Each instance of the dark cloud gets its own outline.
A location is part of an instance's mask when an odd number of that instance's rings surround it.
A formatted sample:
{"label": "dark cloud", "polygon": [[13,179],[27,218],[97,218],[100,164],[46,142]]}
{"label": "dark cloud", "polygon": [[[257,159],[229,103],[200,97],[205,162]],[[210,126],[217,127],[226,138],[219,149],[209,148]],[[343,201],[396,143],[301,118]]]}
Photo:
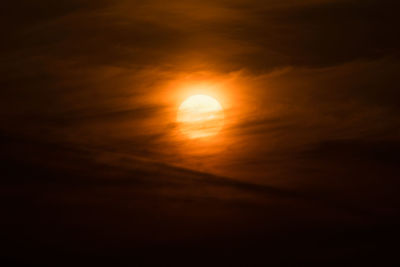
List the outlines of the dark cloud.
{"label": "dark cloud", "polygon": [[261,48],[256,53],[252,53],[249,58],[243,57],[247,65],[263,68],[273,67],[279,65],[322,66],[333,65],[360,59],[375,59],[385,55],[398,54],[398,40],[394,28],[390,26],[396,24],[396,11],[398,4],[392,1],[333,1],[324,3],[316,3],[309,5],[272,9],[259,9],[251,5],[247,10],[253,18],[239,28],[233,35],[237,39],[249,40]]}
{"label": "dark cloud", "polygon": [[373,164],[375,163],[396,166],[397,164],[397,160],[400,150],[400,144],[396,141],[377,141],[373,142],[369,141],[353,140],[329,140],[317,145],[307,153],[316,158],[332,159],[339,158],[343,160],[361,161],[366,161]]}
{"label": "dark cloud", "polygon": [[[0,32],[3,41],[0,45],[0,139],[2,221],[3,251],[0,257],[15,263],[54,263],[54,259],[88,258],[109,253],[111,259],[129,260],[131,253],[145,262],[155,255],[174,255],[175,249],[183,252],[192,264],[194,255],[201,251],[222,260],[220,265],[263,263],[294,266],[300,263],[326,265],[326,260],[369,263],[368,254],[374,259],[391,259],[393,248],[386,244],[398,234],[398,168],[400,112],[398,82],[399,70],[398,3],[394,1],[356,0],[268,0],[110,1],[75,0],[71,1],[21,1],[3,3],[0,13]],[[220,134],[208,142],[186,140],[175,123],[177,104],[193,84],[210,85],[225,106],[226,123]],[[243,255],[237,263],[233,255]],[[43,256],[43,251],[55,256]]]}

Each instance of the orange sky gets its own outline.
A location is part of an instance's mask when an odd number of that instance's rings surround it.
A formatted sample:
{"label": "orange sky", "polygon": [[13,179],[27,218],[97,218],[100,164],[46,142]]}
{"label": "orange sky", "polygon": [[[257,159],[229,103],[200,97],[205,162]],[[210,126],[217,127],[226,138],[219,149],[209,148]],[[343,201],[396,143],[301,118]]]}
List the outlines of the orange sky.
{"label": "orange sky", "polygon": [[[145,225],[155,220],[148,211],[157,206],[155,215],[164,218],[172,228],[179,229],[180,216],[192,223],[182,235],[176,230],[177,239],[192,240],[190,234],[199,228],[199,235],[211,229],[197,225],[210,217],[218,226],[235,219],[242,224],[223,233],[229,236],[233,233],[246,234],[248,216],[257,223],[254,232],[266,231],[263,225],[271,219],[263,209],[275,214],[281,209],[304,225],[320,220],[330,226],[336,220],[351,224],[365,220],[368,227],[374,223],[372,217],[394,217],[399,203],[397,193],[399,171],[397,158],[400,151],[400,112],[398,83],[399,71],[398,2],[388,0],[281,0],[197,0],[175,1],[153,0],[102,0],[36,1],[23,0],[4,3],[0,12],[1,53],[0,80],[0,135],[3,148],[1,154],[5,170],[6,192],[17,192],[15,196],[29,200],[29,196],[42,195],[44,200],[36,208],[51,209],[47,203],[68,203],[80,208],[94,205],[94,210],[104,208],[133,220],[126,209],[122,215],[112,208],[128,198]],[[224,108],[224,127],[215,137],[192,141],[182,134],[176,121],[178,107],[188,96],[204,93],[217,99]],[[100,190],[85,192],[83,184],[98,183]],[[293,219],[277,216],[271,229]],[[172,238],[167,230],[158,228],[160,240]],[[110,195],[116,202],[107,206],[100,194]],[[148,241],[152,235],[152,227],[142,237]],[[192,204],[201,211],[201,217],[193,212]],[[296,214],[297,200],[304,209]],[[327,217],[317,218],[310,215],[320,213]],[[309,200],[322,206],[308,205]],[[77,200],[70,198],[76,192]],[[53,188],[46,191],[44,185]]]}

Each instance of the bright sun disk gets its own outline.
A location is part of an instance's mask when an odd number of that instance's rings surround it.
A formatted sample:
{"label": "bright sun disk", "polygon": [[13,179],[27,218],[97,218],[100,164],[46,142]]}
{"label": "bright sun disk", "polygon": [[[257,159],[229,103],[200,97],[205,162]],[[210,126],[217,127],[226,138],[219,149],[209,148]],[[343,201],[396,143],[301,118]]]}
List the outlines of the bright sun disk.
{"label": "bright sun disk", "polygon": [[223,109],[220,103],[215,99],[209,96],[205,95],[193,95],[186,99],[179,107],[177,118],[177,120],[180,124],[181,131],[186,135],[191,138],[196,138],[207,137],[215,135],[221,130],[223,126],[223,122],[224,118]]}

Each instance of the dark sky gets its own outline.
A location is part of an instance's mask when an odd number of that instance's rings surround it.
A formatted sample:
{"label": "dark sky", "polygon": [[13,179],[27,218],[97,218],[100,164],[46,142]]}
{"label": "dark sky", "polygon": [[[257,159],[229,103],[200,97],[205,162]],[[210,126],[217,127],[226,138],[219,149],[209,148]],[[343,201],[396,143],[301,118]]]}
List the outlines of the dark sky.
{"label": "dark sky", "polygon": [[[1,260],[13,264],[61,266],[96,261],[100,264],[106,259],[113,263],[178,265],[184,262],[222,266],[287,265],[343,266],[343,262],[366,265],[393,266],[395,247],[390,245],[399,235],[400,138],[400,73],[399,2],[391,0],[194,0],[180,1],[150,0],[144,1],[108,0],[16,0],[3,3],[0,12],[0,86],[1,200],[3,208],[1,223]],[[189,140],[181,134],[175,121],[177,108],[184,98],[202,88],[220,100],[225,109],[226,122],[222,132],[208,140]]]}

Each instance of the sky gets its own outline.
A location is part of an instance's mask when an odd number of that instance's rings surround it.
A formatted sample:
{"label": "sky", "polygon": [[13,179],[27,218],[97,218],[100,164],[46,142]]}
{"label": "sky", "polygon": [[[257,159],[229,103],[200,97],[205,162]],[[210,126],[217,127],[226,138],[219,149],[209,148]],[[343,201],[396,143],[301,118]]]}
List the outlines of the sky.
{"label": "sky", "polygon": [[[32,1],[19,0],[3,4],[0,13],[1,54],[0,77],[0,124],[2,175],[1,197],[5,212],[3,252],[1,258],[11,263],[69,264],[64,255],[74,255],[73,259],[90,258],[106,254],[113,263],[118,258],[129,261],[129,255],[164,255],[170,264],[182,259],[174,254],[175,249],[185,252],[191,262],[200,249],[213,262],[284,264],[334,262],[363,259],[367,264],[376,260],[383,266],[382,257],[391,261],[391,238],[398,236],[399,182],[400,124],[399,57],[398,2],[388,0],[225,0],[147,1],[107,0]],[[195,93],[204,93],[217,99],[224,108],[225,118],[224,127],[218,135],[202,140],[191,140],[183,136],[176,121],[177,109],[184,99]],[[50,251],[54,257],[45,256],[41,251]],[[371,255],[371,260],[360,255]]]}

